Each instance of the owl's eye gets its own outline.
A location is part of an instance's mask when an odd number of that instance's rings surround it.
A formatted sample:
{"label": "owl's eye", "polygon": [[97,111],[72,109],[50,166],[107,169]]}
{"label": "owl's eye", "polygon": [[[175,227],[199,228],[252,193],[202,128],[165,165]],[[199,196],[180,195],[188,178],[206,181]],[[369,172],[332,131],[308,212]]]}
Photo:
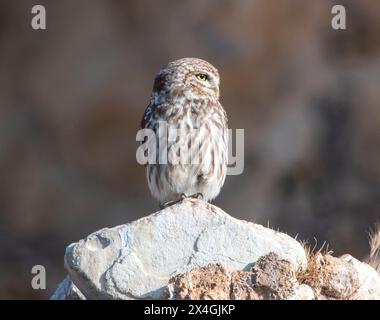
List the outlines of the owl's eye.
{"label": "owl's eye", "polygon": [[198,74],[197,73],[196,78],[201,81],[205,81],[209,80],[209,79],[208,75],[204,74]]}

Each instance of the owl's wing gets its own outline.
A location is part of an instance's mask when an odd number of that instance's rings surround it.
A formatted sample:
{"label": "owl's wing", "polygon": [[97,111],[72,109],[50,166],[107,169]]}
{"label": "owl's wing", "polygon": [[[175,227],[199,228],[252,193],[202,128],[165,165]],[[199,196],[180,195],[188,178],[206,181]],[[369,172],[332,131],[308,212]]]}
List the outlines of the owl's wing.
{"label": "owl's wing", "polygon": [[143,117],[141,121],[141,128],[149,128],[155,130],[156,125],[161,121],[166,121],[169,123],[172,117],[175,116],[175,112],[174,112],[176,108],[171,104],[167,103],[158,104],[150,103],[147,107],[144,113]]}
{"label": "owl's wing", "polygon": [[[174,105],[164,103],[158,105],[150,103],[146,109],[142,118],[141,123],[141,129],[149,129],[153,131],[155,138],[148,141],[148,146],[151,148],[160,148],[160,151],[157,150],[157,157],[159,156],[159,152],[165,152],[164,149],[170,150],[174,142],[168,140],[167,131],[158,128],[166,122],[166,124],[170,123],[171,117],[173,114],[172,110]],[[146,144],[148,138],[146,135],[141,144]]]}
{"label": "owl's wing", "polygon": [[152,119],[154,106],[150,103],[145,110],[145,111],[142,118],[141,123],[141,127],[142,129],[151,127],[150,126],[150,123]]}

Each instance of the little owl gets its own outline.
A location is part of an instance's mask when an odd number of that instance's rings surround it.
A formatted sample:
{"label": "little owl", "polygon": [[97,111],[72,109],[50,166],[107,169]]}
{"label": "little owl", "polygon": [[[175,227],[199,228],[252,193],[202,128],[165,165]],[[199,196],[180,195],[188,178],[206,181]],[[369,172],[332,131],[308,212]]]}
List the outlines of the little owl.
{"label": "little owl", "polygon": [[164,207],[186,197],[196,197],[200,196],[206,201],[210,201],[218,195],[224,183],[227,169],[228,145],[227,118],[225,111],[219,101],[219,89],[220,79],[217,69],[209,63],[203,60],[195,58],[185,58],[171,62],[159,71],[155,78],[150,102],[144,114],[141,124],[142,128],[152,130],[155,137],[150,144],[154,149],[154,160],[146,163],[146,169],[148,184],[153,197],[159,201],[160,207]]}

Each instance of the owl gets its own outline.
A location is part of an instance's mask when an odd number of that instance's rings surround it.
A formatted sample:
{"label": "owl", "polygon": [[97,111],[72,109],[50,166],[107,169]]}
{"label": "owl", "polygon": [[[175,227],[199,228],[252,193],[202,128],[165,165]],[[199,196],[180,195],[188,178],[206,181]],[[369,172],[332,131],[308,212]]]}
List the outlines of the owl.
{"label": "owl", "polygon": [[211,201],[218,195],[224,183],[226,175],[228,158],[228,148],[227,115],[219,100],[219,93],[220,77],[216,68],[206,61],[196,58],[184,58],[169,63],[159,71],[155,78],[150,102],[144,113],[141,123],[142,129],[150,129],[154,134],[155,139],[151,139],[149,150],[154,150],[153,161],[149,161],[146,165],[146,174],[149,188],[153,197],[157,199],[161,208],[177,202],[186,197],[200,197],[206,201]]}

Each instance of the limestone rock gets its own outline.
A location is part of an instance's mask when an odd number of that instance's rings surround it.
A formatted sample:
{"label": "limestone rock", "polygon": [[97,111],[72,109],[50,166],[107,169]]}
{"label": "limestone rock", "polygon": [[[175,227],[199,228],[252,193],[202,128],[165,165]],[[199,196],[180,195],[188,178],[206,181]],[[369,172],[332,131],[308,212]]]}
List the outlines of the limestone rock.
{"label": "limestone rock", "polygon": [[86,300],[86,298],[85,297],[73,283],[70,277],[71,276],[67,276],[58,286],[55,292],[50,298],[50,300]]}
{"label": "limestone rock", "polygon": [[302,246],[294,239],[287,235],[259,225],[233,218],[215,206],[196,199],[186,199],[180,203],[131,223],[108,229],[103,229],[92,234],[67,248],[65,258],[65,265],[74,283],[88,299],[132,299],[165,298],[165,289],[170,278],[178,274],[187,272],[196,267],[204,267],[211,263],[220,263],[230,271],[249,270],[251,265],[261,257],[273,252],[293,266],[293,270],[304,270],[307,266],[306,255]]}
{"label": "limestone rock", "polygon": [[353,296],[359,285],[359,276],[357,271],[351,264],[344,260],[339,258],[334,257],[330,255],[325,255],[321,261],[320,271],[318,275],[321,285],[320,289],[320,293],[325,296],[335,299],[348,299]]}
{"label": "limestone rock", "polygon": [[334,297],[332,298],[348,299],[353,296],[353,295],[359,286],[359,277],[358,273],[354,267],[349,263],[345,260],[326,255],[325,260],[324,268],[322,270],[322,275],[324,278],[322,292],[327,296]]}
{"label": "limestone rock", "polygon": [[313,290],[310,286],[303,284],[302,284],[297,287],[296,287],[292,293],[288,295],[286,299],[289,300],[313,300],[315,299],[315,295]]}
{"label": "limestone rock", "polygon": [[324,299],[355,300],[380,299],[380,276],[372,267],[365,263],[358,260],[347,254],[339,258],[328,255],[323,255],[318,253],[309,264],[309,269],[307,277],[304,282],[313,288],[316,294],[316,299]]}
{"label": "limestone rock", "polygon": [[362,262],[347,254],[340,258],[350,264],[356,271],[358,275],[358,284],[357,288],[350,299],[357,300],[380,300],[380,276],[375,269],[366,263]]}
{"label": "limestone rock", "polygon": [[65,257],[65,266],[70,275],[59,285],[51,299],[241,299],[253,300],[268,299],[306,300],[317,299],[380,299],[380,276],[372,267],[348,255],[337,258],[330,255],[320,253],[307,255],[302,245],[297,241],[287,235],[256,224],[236,219],[214,206],[198,199],[186,199],[180,203],[133,222],[115,227],[102,229],[67,247]]}

